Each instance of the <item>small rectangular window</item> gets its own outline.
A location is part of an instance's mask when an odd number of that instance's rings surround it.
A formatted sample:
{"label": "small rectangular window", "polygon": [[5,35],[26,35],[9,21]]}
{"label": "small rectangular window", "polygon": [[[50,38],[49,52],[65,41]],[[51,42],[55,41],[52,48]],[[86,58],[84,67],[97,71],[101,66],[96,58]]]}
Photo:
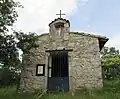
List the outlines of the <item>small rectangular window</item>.
{"label": "small rectangular window", "polygon": [[36,67],[36,76],[44,76],[45,74],[45,64],[37,64]]}

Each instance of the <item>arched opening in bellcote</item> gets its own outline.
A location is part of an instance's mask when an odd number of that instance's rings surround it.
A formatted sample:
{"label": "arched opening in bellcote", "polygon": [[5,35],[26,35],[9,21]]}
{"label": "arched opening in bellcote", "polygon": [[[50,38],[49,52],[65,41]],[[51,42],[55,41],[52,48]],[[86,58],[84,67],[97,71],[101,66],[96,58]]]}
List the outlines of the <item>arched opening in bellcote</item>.
{"label": "arched opening in bellcote", "polygon": [[54,24],[56,31],[56,35],[59,36],[63,36],[64,23],[60,22]]}
{"label": "arched opening in bellcote", "polygon": [[64,23],[60,22],[56,23],[55,22],[55,27],[56,29],[60,28],[64,28]]}

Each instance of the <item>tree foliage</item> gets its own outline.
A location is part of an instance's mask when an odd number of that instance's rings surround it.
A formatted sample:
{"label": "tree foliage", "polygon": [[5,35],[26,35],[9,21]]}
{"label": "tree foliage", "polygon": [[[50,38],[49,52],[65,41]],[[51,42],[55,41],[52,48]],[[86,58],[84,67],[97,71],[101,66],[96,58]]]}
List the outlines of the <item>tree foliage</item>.
{"label": "tree foliage", "polygon": [[116,78],[120,77],[120,57],[119,50],[116,50],[115,47],[109,47],[111,48],[106,47],[105,46],[103,55],[102,60],[103,58],[102,63],[103,71],[103,75],[105,79],[112,79],[118,77]]}
{"label": "tree foliage", "polygon": [[115,54],[113,55],[109,54],[105,56],[104,57],[103,64],[104,62],[103,66],[107,68],[111,67],[112,66],[120,66],[120,54]]}
{"label": "tree foliage", "polygon": [[12,26],[13,24],[17,19],[18,15],[15,9],[16,9],[16,7],[22,6],[18,3],[20,2],[16,2],[13,0],[0,0],[0,33],[4,33],[5,31],[9,31],[8,30],[7,26]]}
{"label": "tree foliage", "polygon": [[115,47],[109,47],[111,48],[105,47],[104,50],[103,55],[102,59],[103,58],[102,64],[104,67],[115,66],[119,66],[120,64],[120,57],[119,50],[116,50]]}
{"label": "tree foliage", "polygon": [[0,0],[0,63],[4,64],[6,66],[11,65],[14,60],[14,63],[18,61],[17,58],[18,60],[18,51],[16,46],[16,42],[14,36],[12,35],[7,35],[6,32],[8,32],[8,26],[12,26],[13,24],[17,19],[18,15],[16,11],[16,7],[19,7],[20,6],[19,2],[16,2],[12,0]]}
{"label": "tree foliage", "polygon": [[21,6],[18,2],[11,0],[0,0],[0,81],[2,85],[6,85],[10,78],[11,78],[12,81],[15,81],[12,78],[16,77],[14,76],[15,72],[19,67],[18,65],[20,64],[18,50],[16,46],[16,44],[15,37],[12,35],[7,35],[8,30],[9,26],[12,26],[13,24],[17,19],[18,15],[16,11],[16,7],[20,7]]}
{"label": "tree foliage", "polygon": [[35,42],[38,41],[39,36],[35,33],[30,33],[26,34],[28,33],[18,32],[14,32],[16,39],[17,37],[18,42],[17,43],[17,47],[23,51],[23,54],[27,54],[31,52],[29,51],[33,48],[37,48],[38,46],[39,45]]}
{"label": "tree foliage", "polygon": [[20,48],[23,52],[23,54],[26,54],[30,52],[30,49],[38,47],[37,46],[37,44],[35,43],[38,38],[38,36],[34,33],[25,34],[24,32],[19,32],[13,31],[13,34],[11,35],[7,35],[8,30],[9,26],[13,26],[14,23],[17,19],[18,15],[16,11],[17,6],[18,7],[22,7],[19,2],[17,2],[14,0],[0,0],[0,84],[1,86],[5,86],[17,81],[18,83],[21,68],[22,64],[19,59],[19,50]]}
{"label": "tree foliage", "polygon": [[10,85],[14,85],[18,83],[19,77],[18,73],[15,72],[6,67],[2,67],[4,68],[0,69],[0,87],[5,87]]}
{"label": "tree foliage", "polygon": [[12,35],[8,35],[1,38],[3,39],[0,39],[0,45],[1,43],[0,50],[0,62],[3,64],[8,65],[10,65],[8,66],[13,65],[12,62],[12,61],[16,62],[17,61],[16,58],[17,60],[19,56],[18,51],[16,47],[16,43],[13,36]]}

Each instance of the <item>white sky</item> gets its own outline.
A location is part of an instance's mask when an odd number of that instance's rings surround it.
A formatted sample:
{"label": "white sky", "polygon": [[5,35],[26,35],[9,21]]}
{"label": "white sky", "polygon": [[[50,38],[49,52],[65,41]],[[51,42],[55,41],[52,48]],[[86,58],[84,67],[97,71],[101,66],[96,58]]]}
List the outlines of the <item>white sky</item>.
{"label": "white sky", "polygon": [[[55,18],[57,18],[56,14],[59,13],[59,9],[60,11],[61,9],[64,14],[65,12],[68,17],[74,13],[77,9],[77,0],[19,0],[24,7],[23,9],[18,9],[18,13],[19,15],[18,20],[15,25],[15,29],[19,30],[20,29],[24,31],[25,32],[38,32],[36,33],[48,32],[48,24]],[[64,17],[65,19],[65,16]]]}
{"label": "white sky", "polygon": [[[85,5],[88,1],[92,1],[94,0],[18,0],[24,7],[25,8],[17,9],[19,15],[18,20],[14,25],[14,29],[19,30],[21,30],[25,32],[35,32],[40,34],[43,33],[49,32],[49,29],[48,24],[53,20],[58,17],[55,15],[59,13],[59,10],[63,10],[61,11],[67,15],[67,16],[62,17],[65,18],[69,19],[75,12],[78,13],[78,6],[81,5]],[[118,33],[119,34],[112,36],[114,37],[110,37],[110,39],[107,43],[106,45],[111,47],[115,47],[120,50],[120,43],[119,45],[120,38],[120,34]],[[81,31],[79,28],[76,30]],[[87,25],[91,28],[89,24]],[[107,36],[106,33],[105,36]],[[77,25],[77,20],[76,23]],[[79,3],[77,2],[79,1]],[[87,18],[86,20],[88,20]],[[82,31],[84,31],[83,29]],[[87,32],[89,32],[88,30]],[[72,23],[71,24],[72,26]]]}

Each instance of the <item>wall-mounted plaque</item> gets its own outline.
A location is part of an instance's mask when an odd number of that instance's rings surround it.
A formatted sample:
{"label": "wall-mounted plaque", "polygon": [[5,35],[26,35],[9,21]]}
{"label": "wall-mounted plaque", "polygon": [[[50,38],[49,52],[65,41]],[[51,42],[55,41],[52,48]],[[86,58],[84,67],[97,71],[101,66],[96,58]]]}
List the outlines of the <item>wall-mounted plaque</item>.
{"label": "wall-mounted plaque", "polygon": [[45,64],[37,64],[36,67],[36,76],[44,76],[45,72]]}

